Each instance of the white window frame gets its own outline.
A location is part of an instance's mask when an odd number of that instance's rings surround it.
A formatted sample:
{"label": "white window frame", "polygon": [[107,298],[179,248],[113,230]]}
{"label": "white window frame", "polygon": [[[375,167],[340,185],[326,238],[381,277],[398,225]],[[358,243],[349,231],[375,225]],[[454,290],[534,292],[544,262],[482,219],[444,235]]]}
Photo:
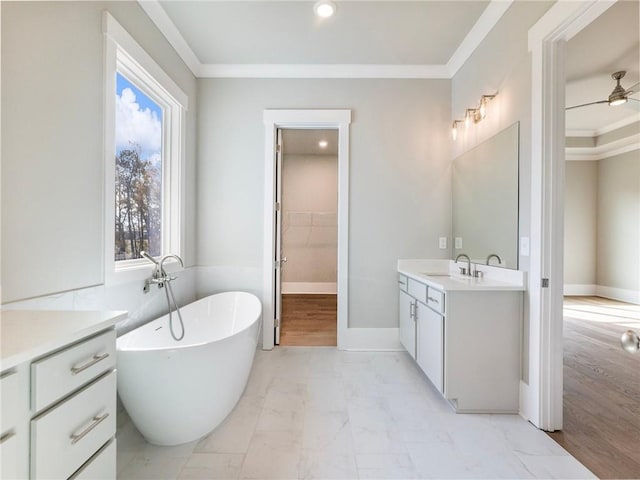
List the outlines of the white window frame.
{"label": "white window frame", "polygon": [[105,11],[103,15],[103,30],[105,37],[105,128],[104,141],[105,175],[104,210],[105,214],[104,245],[105,284],[110,284],[138,280],[148,275],[149,261],[142,259],[115,261],[115,133],[115,108],[116,72],[120,73],[163,109],[163,133],[162,228],[161,255],[172,253],[182,256],[185,236],[184,214],[185,142],[185,120],[188,107],[188,97],[177,85],[116,20],[112,15]]}

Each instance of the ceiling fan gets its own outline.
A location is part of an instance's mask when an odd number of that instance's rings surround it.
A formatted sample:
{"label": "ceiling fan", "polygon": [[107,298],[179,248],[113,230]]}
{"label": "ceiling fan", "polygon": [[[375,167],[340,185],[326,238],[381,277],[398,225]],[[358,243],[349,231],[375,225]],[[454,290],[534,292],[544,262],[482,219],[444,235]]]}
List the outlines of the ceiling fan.
{"label": "ceiling fan", "polygon": [[628,89],[625,90],[621,85],[620,81],[625,75],[627,71],[616,71],[611,76],[617,83],[615,87],[607,99],[568,107],[565,109],[568,110],[578,108],[590,105],[607,103],[611,106],[615,106],[624,104],[629,100],[640,102],[640,100],[629,97],[633,94],[639,91],[633,89],[640,86],[640,82],[633,85]]}

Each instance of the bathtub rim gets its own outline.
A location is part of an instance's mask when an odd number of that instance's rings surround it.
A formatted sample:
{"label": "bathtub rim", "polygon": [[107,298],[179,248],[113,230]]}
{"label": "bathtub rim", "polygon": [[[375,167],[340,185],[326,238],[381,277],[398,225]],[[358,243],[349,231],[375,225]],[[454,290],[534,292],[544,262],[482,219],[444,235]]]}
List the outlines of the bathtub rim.
{"label": "bathtub rim", "polygon": [[[137,330],[147,326],[154,322],[162,320],[170,314],[168,312],[139,325],[135,328],[120,336],[116,340],[116,353],[158,352],[165,351],[176,351],[191,348],[201,347],[222,342],[241,334],[253,327],[255,323],[261,320],[263,312],[263,307],[260,299],[257,295],[245,291],[236,290],[232,291],[224,291],[208,295],[181,307],[182,308],[207,299],[211,297],[232,294],[241,294],[244,296],[253,297],[257,303],[259,308],[256,317],[243,328],[235,332],[231,335],[212,340],[180,345],[167,345],[156,347],[141,348],[140,346],[128,347],[122,347],[125,337],[131,334],[138,333]],[[177,316],[175,309],[171,314]]]}

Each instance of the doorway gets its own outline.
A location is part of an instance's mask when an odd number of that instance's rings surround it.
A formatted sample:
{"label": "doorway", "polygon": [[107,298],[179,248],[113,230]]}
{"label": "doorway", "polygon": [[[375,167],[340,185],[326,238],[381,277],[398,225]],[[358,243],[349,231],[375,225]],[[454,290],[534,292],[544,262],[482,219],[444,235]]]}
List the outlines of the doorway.
{"label": "doorway", "polygon": [[352,348],[362,335],[350,336],[350,330],[364,330],[348,328],[348,302],[349,228],[349,140],[351,117],[351,110],[265,110],[263,116],[265,127],[265,146],[264,235],[263,268],[264,282],[262,304],[262,349],[269,350],[274,347],[282,308],[280,286],[281,265],[287,263],[282,261],[279,241],[277,224],[281,221],[281,208],[276,200],[279,186],[276,181],[278,165],[282,158],[277,151],[278,131],[285,129],[332,129],[338,131],[338,173],[337,244],[337,348],[342,349]]}
{"label": "doorway", "polygon": [[281,307],[276,323],[275,344],[285,346],[337,346],[337,302],[338,202],[338,131],[334,129],[306,129],[284,128],[277,131],[279,157],[276,168],[276,202],[280,205],[276,217],[276,251],[273,255],[280,258],[280,273],[277,277],[275,304]]}

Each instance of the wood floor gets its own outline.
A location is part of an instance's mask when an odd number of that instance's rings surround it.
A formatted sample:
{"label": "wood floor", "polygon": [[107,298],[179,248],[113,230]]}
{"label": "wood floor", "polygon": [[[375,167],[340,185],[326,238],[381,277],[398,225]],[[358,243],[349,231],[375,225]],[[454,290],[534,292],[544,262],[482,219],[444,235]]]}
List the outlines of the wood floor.
{"label": "wood floor", "polygon": [[627,329],[640,330],[640,305],[634,305],[596,297],[566,297],[564,308],[564,410],[563,431],[548,434],[600,478],[640,479],[640,354],[633,355],[624,352],[620,346],[620,335]]}
{"label": "wood floor", "polygon": [[282,298],[282,315],[280,337],[280,345],[285,346],[337,346],[337,294],[284,294]]}

